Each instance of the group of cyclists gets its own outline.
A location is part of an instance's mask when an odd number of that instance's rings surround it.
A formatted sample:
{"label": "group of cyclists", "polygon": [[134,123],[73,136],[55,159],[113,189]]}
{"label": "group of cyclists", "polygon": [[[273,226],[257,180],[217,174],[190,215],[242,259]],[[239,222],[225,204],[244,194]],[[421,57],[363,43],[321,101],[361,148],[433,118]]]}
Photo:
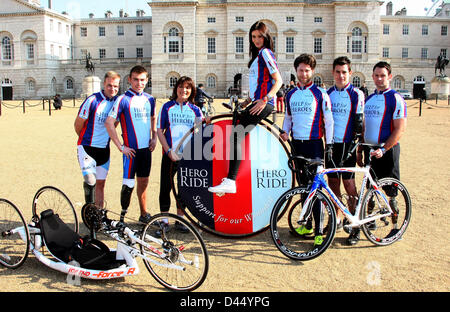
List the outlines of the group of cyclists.
{"label": "group of cyclists", "polygon": [[[147,198],[146,194],[153,152],[159,139],[163,151],[160,186],[159,203],[161,211],[169,211],[171,184],[170,167],[178,165],[179,157],[173,150],[184,136],[195,124],[204,120],[203,112],[195,103],[205,96],[200,85],[198,89],[190,77],[183,76],[177,81],[170,99],[161,108],[157,117],[155,110],[155,99],[144,91],[148,78],[148,73],[144,67],[138,65],[131,69],[128,81],[131,86],[123,95],[117,96],[121,77],[113,71],[106,73],[103,83],[103,90],[88,97],[81,106],[75,121],[75,129],[78,136],[78,158],[84,181],[83,185],[86,203],[94,203],[99,206],[103,206],[105,182],[109,167],[110,139],[123,155],[123,184],[120,195],[122,218],[126,214],[136,180],[141,222],[147,222],[151,216],[147,211]],[[347,155],[350,144],[357,136],[365,142],[381,146],[370,152],[360,149],[342,164],[347,167],[363,164],[363,157],[373,157],[372,166],[377,178],[390,177],[400,179],[399,162],[400,148],[399,141],[406,127],[406,104],[402,97],[389,87],[392,76],[391,66],[385,62],[374,64],[372,77],[376,87],[375,92],[366,98],[363,92],[349,83],[352,73],[351,62],[345,55],[334,60],[332,69],[335,85],[326,90],[315,85],[312,80],[317,62],[313,55],[303,54],[295,59],[294,66],[299,83],[284,95],[286,109],[281,136],[283,140],[292,139],[293,154],[311,158],[325,158],[325,166],[332,168],[338,166]],[[250,131],[264,118],[273,112],[277,94],[283,83],[273,50],[273,40],[266,25],[259,20],[249,30],[250,60],[248,64],[249,72],[249,96],[241,105],[243,110],[237,119],[242,131],[233,133],[228,173],[219,185],[208,187],[209,191],[215,193],[237,193],[239,188],[236,181],[242,157],[241,142]],[[341,180],[349,199],[349,210],[354,213],[357,193],[354,176],[350,174],[329,176],[329,183],[334,193],[340,196]],[[351,246],[359,241],[359,229],[353,229],[347,241]],[[306,225],[298,229],[299,234],[310,234],[313,230]],[[122,130],[122,141],[117,134],[116,128],[120,122]],[[175,224],[175,230],[184,231],[183,226]],[[177,213],[182,216],[183,210],[179,207]],[[344,220],[340,220],[337,227],[342,227]]]}

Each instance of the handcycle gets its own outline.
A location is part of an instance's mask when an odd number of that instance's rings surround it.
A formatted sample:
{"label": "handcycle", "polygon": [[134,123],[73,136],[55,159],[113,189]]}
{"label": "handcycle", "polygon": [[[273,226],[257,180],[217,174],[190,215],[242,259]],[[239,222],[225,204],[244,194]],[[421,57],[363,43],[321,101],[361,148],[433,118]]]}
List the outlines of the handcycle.
{"label": "handcycle", "polygon": [[[208,254],[202,238],[193,226],[181,217],[168,213],[155,214],[149,222],[137,230],[130,228],[123,223],[107,217],[108,211],[87,203],[82,209],[82,217],[92,234],[82,237],[78,232],[78,218],[71,202],[61,190],[51,186],[47,186],[39,189],[33,200],[32,209],[32,220],[27,224],[20,210],[9,201],[0,198],[0,264],[8,268],[16,269],[24,263],[30,249],[39,261],[51,268],[71,276],[89,279],[109,279],[135,275],[139,274],[139,267],[135,258],[141,258],[150,274],[163,286],[173,291],[190,291],[199,287],[206,278],[209,266]],[[168,232],[161,225],[162,219],[181,223],[188,229],[188,233]],[[95,238],[97,232],[105,234],[117,242],[117,249],[111,249],[102,242]],[[160,232],[160,237],[155,237],[156,230]]]}
{"label": "handcycle", "polygon": [[[401,239],[410,222],[412,206],[410,197],[405,185],[398,180],[393,178],[378,179],[372,175],[369,156],[364,168],[356,167],[325,169],[318,170],[311,183],[293,188],[284,193],[277,201],[271,214],[270,225],[272,239],[279,251],[289,258],[296,260],[311,260],[325,252],[332,242],[335,236],[337,224],[335,206],[340,210],[348,221],[343,227],[348,232],[353,228],[361,228],[368,240],[377,245],[389,245]],[[363,174],[361,188],[353,215],[337,196],[333,192],[325,180],[327,173],[358,172]],[[293,160],[300,160],[305,162],[305,168],[324,165],[322,160],[305,158],[301,156],[293,156],[289,163],[293,171],[301,167],[292,168]],[[365,145],[372,149],[376,146],[356,142],[350,150],[349,155],[356,150],[358,145]],[[290,202],[294,202],[289,208],[287,218],[280,218],[280,214],[288,207]],[[297,230],[302,226],[308,229],[307,233]]]}

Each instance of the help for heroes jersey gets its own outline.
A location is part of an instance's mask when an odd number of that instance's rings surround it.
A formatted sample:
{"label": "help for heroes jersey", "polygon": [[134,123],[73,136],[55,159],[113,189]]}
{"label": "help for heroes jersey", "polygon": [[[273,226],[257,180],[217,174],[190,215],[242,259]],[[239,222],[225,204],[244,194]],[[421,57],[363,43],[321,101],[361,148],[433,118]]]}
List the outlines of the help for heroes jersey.
{"label": "help for heroes jersey", "polygon": [[167,102],[161,107],[158,118],[157,128],[163,130],[167,142],[170,148],[176,148],[183,137],[195,124],[203,119],[203,115],[200,109],[195,105],[191,103],[186,103],[180,104],[173,100],[168,102]]}
{"label": "help for heroes jersey", "polygon": [[406,104],[400,94],[391,89],[379,92],[377,91],[367,98],[364,108],[364,117],[365,121],[364,134],[364,139],[366,143],[374,144],[385,143],[391,134],[393,127],[393,120],[405,118],[407,117],[407,111]]}
{"label": "help for heroes jersey", "polygon": [[155,99],[150,95],[144,92],[138,93],[131,89],[130,89],[120,96],[119,96],[110,112],[109,117],[112,117],[120,121],[124,145],[134,149],[139,149],[148,148],[151,137],[151,117],[155,115]]}
{"label": "help for heroes jersey", "polygon": [[327,92],[331,100],[334,125],[334,143],[348,143],[353,139],[355,116],[357,114],[363,114],[364,100],[364,93],[349,83],[344,89],[340,89],[335,86],[331,87]]}
{"label": "help for heroes jersey", "polygon": [[287,133],[292,132],[292,137],[297,140],[308,140],[319,139],[323,137],[323,130],[325,127],[326,139],[326,143],[330,145],[333,141],[333,120],[332,109],[329,97],[325,90],[319,88],[312,83],[307,86],[303,87],[298,86],[290,91],[286,96],[286,112],[283,124],[283,130]]}
{"label": "help for heroes jersey", "polygon": [[[249,97],[254,101],[261,99],[269,92],[274,84],[273,78],[270,76],[279,70],[273,53],[270,49],[264,48],[260,50],[258,55],[252,63],[249,70]],[[273,98],[267,104],[274,105]]]}
{"label": "help for heroes jersey", "polygon": [[109,143],[110,138],[106,129],[104,123],[117,97],[109,99],[101,92],[90,95],[81,105],[78,113],[78,117],[87,120],[84,125],[79,136],[77,144],[79,145],[90,146],[100,148],[105,148]]}

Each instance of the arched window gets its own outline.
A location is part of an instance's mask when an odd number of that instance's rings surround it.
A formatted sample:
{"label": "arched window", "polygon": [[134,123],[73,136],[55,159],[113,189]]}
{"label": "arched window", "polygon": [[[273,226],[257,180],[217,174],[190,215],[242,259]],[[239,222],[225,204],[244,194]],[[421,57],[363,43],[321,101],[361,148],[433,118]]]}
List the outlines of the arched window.
{"label": "arched window", "polygon": [[173,27],[169,30],[168,35],[168,52],[171,53],[178,53],[182,52],[182,39],[180,35],[179,29],[175,27]]}
{"label": "arched window", "polygon": [[392,85],[394,89],[398,90],[399,89],[403,89],[404,85],[404,79],[402,77],[398,76],[394,78],[393,81]]}
{"label": "arched window", "polygon": [[56,92],[56,79],[54,76],[51,81],[50,88],[50,94],[55,94]]}
{"label": "arched window", "polygon": [[356,54],[361,54],[363,50],[363,41],[362,32],[361,28],[357,27],[354,27],[352,30],[351,49],[351,53]]}
{"label": "arched window", "polygon": [[26,93],[30,94],[35,92],[36,86],[35,80],[33,78],[29,78],[25,81],[26,89]]}
{"label": "arched window", "polygon": [[321,87],[322,85],[322,78],[320,76],[316,76],[313,78],[313,82],[316,86]]}
{"label": "arched window", "polygon": [[1,56],[2,60],[7,61],[13,60],[11,59],[13,58],[12,55],[13,55],[12,51],[12,47],[11,38],[7,36],[4,36],[2,39],[1,44],[2,42],[2,47],[1,51],[2,55]]}
{"label": "arched window", "polygon": [[74,87],[74,83],[72,78],[67,78],[65,82],[65,90],[68,91],[73,91]]}
{"label": "arched window", "polygon": [[209,77],[208,75],[206,82],[207,88],[216,88],[216,77],[212,75],[210,75]]}
{"label": "arched window", "polygon": [[362,86],[361,79],[359,76],[355,76],[352,78],[352,82],[353,86],[358,87],[356,88],[360,88]]}
{"label": "arched window", "polygon": [[170,76],[172,77],[169,77],[169,88],[174,88],[177,82],[178,78],[174,76]]}

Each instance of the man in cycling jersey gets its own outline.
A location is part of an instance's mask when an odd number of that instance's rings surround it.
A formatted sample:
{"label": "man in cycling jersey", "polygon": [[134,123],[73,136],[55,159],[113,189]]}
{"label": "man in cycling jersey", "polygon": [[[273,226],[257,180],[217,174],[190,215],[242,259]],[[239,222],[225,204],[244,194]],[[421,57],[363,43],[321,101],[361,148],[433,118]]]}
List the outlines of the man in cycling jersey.
{"label": "man in cycling jersey", "polygon": [[109,143],[110,139],[104,123],[116,99],[120,83],[120,75],[112,71],[108,71],[105,76],[103,83],[103,90],[90,96],[84,101],[79,110],[76,118],[74,124],[75,131],[78,136],[78,145],[77,149],[78,159],[84,180],[83,185],[85,199],[85,203],[95,203],[98,207],[103,207],[105,181],[108,173],[110,161],[110,150]]}
{"label": "man in cycling jersey", "polygon": [[[374,65],[372,77],[376,87],[375,92],[368,97],[365,103],[364,110],[364,142],[381,146],[371,151],[364,150],[364,158],[372,156],[371,168],[378,179],[390,177],[400,180],[400,168],[399,164],[400,150],[400,146],[399,141],[406,128],[407,118],[407,110],[405,101],[399,93],[390,88],[390,82],[392,79],[392,69],[389,63],[382,61]],[[385,189],[386,194],[390,197],[390,206],[395,209],[396,205],[396,191],[391,189]],[[363,149],[359,148],[357,154],[357,162],[361,167],[363,164]]]}
{"label": "man in cycling jersey", "polygon": [[[328,90],[328,94],[332,103],[332,107],[334,126],[334,135],[333,140],[332,155],[326,158],[326,168],[347,167],[352,167],[356,166],[356,154],[354,153],[347,160],[347,157],[351,143],[355,138],[355,134],[361,134],[362,130],[363,115],[364,97],[363,92],[356,88],[349,82],[352,74],[351,66],[351,62],[346,56],[342,56],[335,59],[333,63],[333,74],[335,85]],[[332,173],[328,174],[328,185],[340,200],[342,198],[340,181],[342,180],[345,190],[348,196],[347,203],[350,212],[354,213],[358,195],[355,183],[354,173]],[[339,208],[336,212],[338,216],[338,229],[342,228],[343,223],[340,219],[338,214]],[[353,244],[353,231],[347,241],[348,244]]]}
{"label": "man in cycling jersey", "polygon": [[[324,155],[324,145],[323,138],[324,134],[327,147],[333,143],[333,116],[329,97],[325,90],[319,88],[312,82],[312,78],[316,65],[316,60],[313,55],[305,54],[301,54],[294,62],[294,67],[297,73],[299,82],[297,87],[288,92],[286,96],[286,110],[281,137],[284,141],[288,140],[290,133],[292,136],[293,154],[313,159],[318,158],[323,159]],[[300,235],[313,234],[312,223],[298,228],[297,231]],[[315,244],[319,246],[322,242],[322,235],[320,227],[316,225],[315,240]],[[313,209],[314,218],[317,222],[320,218],[320,209]],[[325,133],[323,133],[323,125],[325,129]]]}
{"label": "man in cycling jersey", "polygon": [[[151,152],[155,149],[157,141],[156,129],[155,101],[154,97],[144,92],[146,86],[148,81],[148,72],[144,67],[137,65],[131,69],[128,81],[132,87],[123,94],[118,97],[106,120],[106,126],[112,141],[123,155],[123,183],[120,198],[122,210],[121,215],[121,222],[127,211],[135,184],[135,175],[137,182],[137,193],[140,209],[140,216],[139,221],[146,223],[150,220],[150,214],[147,213],[147,198],[146,191],[148,186],[151,164]],[[114,124],[117,120],[121,124],[123,143],[121,143],[117,134]]]}

